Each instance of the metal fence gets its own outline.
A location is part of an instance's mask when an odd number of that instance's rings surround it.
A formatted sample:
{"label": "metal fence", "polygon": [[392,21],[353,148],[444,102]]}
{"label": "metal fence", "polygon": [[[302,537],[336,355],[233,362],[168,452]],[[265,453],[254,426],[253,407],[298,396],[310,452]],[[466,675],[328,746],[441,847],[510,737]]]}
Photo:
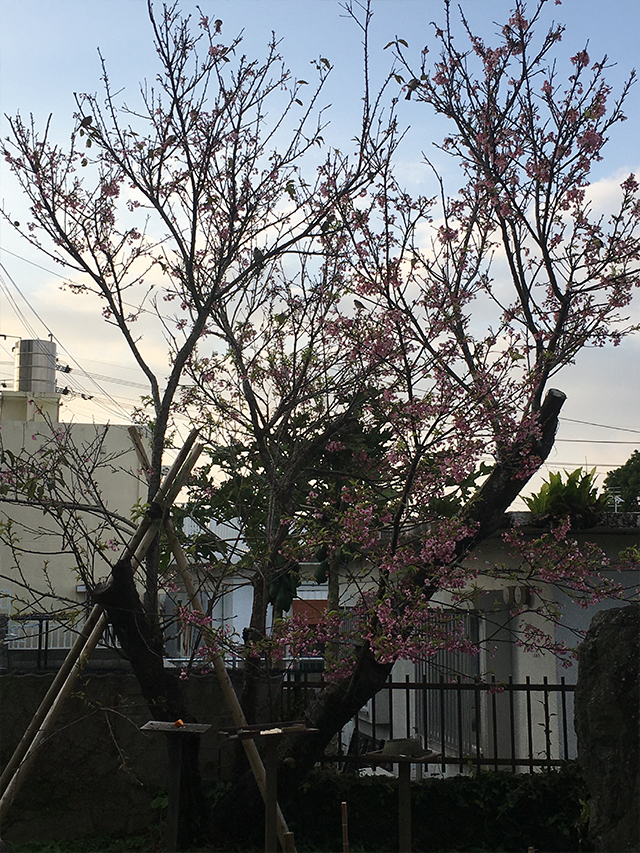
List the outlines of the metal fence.
{"label": "metal fence", "polygon": [[[1,639],[10,656],[13,652],[29,652],[31,660],[35,660],[35,669],[40,670],[54,669],[60,666],[60,656],[50,655],[51,652],[66,652],[71,649],[83,624],[83,620],[73,627],[68,623],[59,621],[53,614],[31,614],[27,616],[16,616],[11,619],[7,618],[4,635]],[[119,645],[109,625],[103,636],[98,648],[115,647]]]}
{"label": "metal fence", "polygon": [[[444,773],[463,772],[467,769],[508,769],[518,771],[557,767],[576,757],[573,733],[573,693],[576,687],[561,678],[560,683],[532,682],[529,677],[522,683],[475,680],[449,679],[411,681],[408,676],[404,681],[390,681],[360,712],[337,738],[331,759],[352,766],[367,763],[359,757],[370,750],[381,748],[387,740],[418,736],[434,756],[432,767]],[[299,672],[285,675],[282,694],[282,718],[300,715],[310,691],[318,691],[323,685],[321,677]]]}

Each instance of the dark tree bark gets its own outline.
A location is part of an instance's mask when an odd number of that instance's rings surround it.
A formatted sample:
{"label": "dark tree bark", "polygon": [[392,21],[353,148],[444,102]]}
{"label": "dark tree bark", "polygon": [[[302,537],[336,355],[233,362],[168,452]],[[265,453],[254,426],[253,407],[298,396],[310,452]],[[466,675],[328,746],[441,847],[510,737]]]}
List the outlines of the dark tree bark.
{"label": "dark tree bark", "polygon": [[[144,609],[135,584],[131,564],[128,560],[121,560],[113,567],[110,579],[94,591],[94,601],[103,607],[123,651],[131,664],[152,717],[158,720],[172,722],[177,720],[192,721],[184,705],[185,686],[175,674],[164,667],[162,637],[159,633],[157,621],[149,616]],[[182,848],[198,842],[204,829],[207,805],[202,792],[199,765],[199,751],[200,739],[198,735],[183,734],[178,844]]]}
{"label": "dark tree bark", "polygon": [[[293,737],[285,741],[279,771],[279,796],[282,806],[294,794],[308,773],[321,758],[332,739],[385,684],[393,666],[378,664],[367,645],[359,650],[356,668],[351,676],[329,685],[311,700],[305,711],[307,725],[319,729],[318,734]],[[560,411],[566,398],[563,392],[551,388],[538,411],[538,429],[534,435],[511,447],[509,452],[496,465],[477,493],[463,509],[460,515],[474,528],[473,533],[458,542],[456,559],[460,559],[501,526],[505,512],[534,473],[523,468],[523,460],[536,456],[542,464],[553,447]],[[237,797],[242,796],[244,822],[253,808],[257,819],[261,805],[258,792],[246,774],[221,805],[221,811],[215,816],[218,821],[226,822],[233,819],[234,805],[237,810]],[[415,583],[421,583],[433,593],[435,589],[429,586],[429,573],[426,569],[415,576]]]}
{"label": "dark tree bark", "polygon": [[164,668],[162,638],[156,629],[155,623],[145,611],[137,591],[130,562],[125,560],[117,563],[112,570],[111,578],[94,591],[94,601],[105,609],[110,623],[139,681],[143,696],[151,712],[156,719],[170,721],[178,719],[183,712],[183,690],[181,682]]}

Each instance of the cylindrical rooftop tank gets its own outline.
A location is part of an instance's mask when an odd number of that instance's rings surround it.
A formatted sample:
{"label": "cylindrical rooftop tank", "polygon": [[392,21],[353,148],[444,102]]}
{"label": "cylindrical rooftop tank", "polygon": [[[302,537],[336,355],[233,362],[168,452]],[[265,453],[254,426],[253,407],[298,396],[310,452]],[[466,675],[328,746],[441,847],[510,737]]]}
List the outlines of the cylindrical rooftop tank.
{"label": "cylindrical rooftop tank", "polygon": [[53,341],[35,340],[20,340],[13,348],[15,358],[14,373],[14,390],[27,392],[39,395],[55,394],[56,386],[55,376],[56,360],[56,345]]}

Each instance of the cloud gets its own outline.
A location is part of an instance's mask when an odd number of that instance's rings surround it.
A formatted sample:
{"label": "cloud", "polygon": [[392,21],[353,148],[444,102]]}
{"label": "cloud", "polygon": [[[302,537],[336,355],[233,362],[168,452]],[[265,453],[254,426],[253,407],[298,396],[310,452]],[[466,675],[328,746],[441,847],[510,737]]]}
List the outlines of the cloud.
{"label": "cloud", "polygon": [[619,207],[622,198],[621,183],[632,173],[638,175],[640,171],[640,164],[634,168],[620,167],[611,175],[596,181],[587,187],[586,196],[591,203],[594,213],[606,215],[616,211]]}

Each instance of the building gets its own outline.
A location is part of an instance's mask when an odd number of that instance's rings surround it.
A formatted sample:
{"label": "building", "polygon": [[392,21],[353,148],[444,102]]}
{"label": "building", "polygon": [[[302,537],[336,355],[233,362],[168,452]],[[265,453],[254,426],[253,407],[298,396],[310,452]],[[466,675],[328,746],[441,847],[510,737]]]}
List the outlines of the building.
{"label": "building", "polygon": [[[73,641],[75,628],[82,623],[88,604],[87,588],[109,574],[109,562],[132,533],[131,512],[135,504],[146,499],[146,488],[128,426],[69,423],[59,421],[61,391],[55,390],[56,350],[54,342],[22,340],[15,346],[15,373],[13,390],[0,390],[0,444],[3,455],[0,483],[3,492],[0,504],[0,622],[6,635],[3,666],[49,668],[63,658]],[[17,486],[15,472],[23,471],[28,483]]]}
{"label": "building", "polygon": [[[553,640],[574,649],[597,611],[626,603],[612,596],[590,607],[582,607],[557,587],[539,584],[540,593],[531,593],[527,585],[480,573],[477,579],[479,590],[463,616],[467,636],[479,644],[480,652],[476,657],[444,651],[418,662],[398,661],[390,678],[395,687],[383,691],[361,711],[357,723],[358,746],[351,744],[355,725],[344,734],[343,748],[364,752],[394,737],[418,737],[426,748],[446,758],[444,764],[435,763],[430,769],[445,773],[456,772],[480,759],[485,768],[552,766],[576,755],[577,747],[573,721],[573,691],[579,671],[575,657],[563,660],[550,651],[532,653],[516,641],[525,620],[549,632]],[[620,554],[640,545],[640,515],[631,513],[603,515],[598,527],[571,532],[579,544],[594,543],[606,554],[611,564],[600,572],[624,590],[626,600],[639,600],[640,567],[620,558]],[[516,571],[518,563],[502,538],[503,531],[498,531],[477,547],[472,557],[476,566],[494,566]],[[554,624],[535,616],[542,596],[558,605],[558,618]],[[527,514],[518,514],[523,534],[534,540],[542,531],[527,525]],[[450,596],[438,593],[433,599],[434,604],[450,605]],[[513,761],[514,757],[537,763],[529,765]],[[518,612],[525,605],[530,612],[522,614]]]}

